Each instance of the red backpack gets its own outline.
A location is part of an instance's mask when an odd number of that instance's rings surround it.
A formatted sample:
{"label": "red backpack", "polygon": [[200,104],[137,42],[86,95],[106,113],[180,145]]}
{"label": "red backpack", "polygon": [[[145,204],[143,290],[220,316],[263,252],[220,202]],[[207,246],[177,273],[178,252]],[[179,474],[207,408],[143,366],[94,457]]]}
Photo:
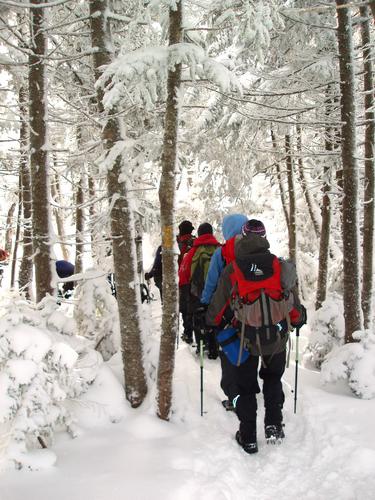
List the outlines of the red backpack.
{"label": "red backpack", "polygon": [[234,313],[234,323],[241,323],[241,344],[251,352],[257,355],[269,355],[275,353],[280,344],[288,339],[288,334],[291,329],[289,311],[293,308],[294,298],[292,293],[284,293],[281,283],[281,266],[278,258],[270,253],[253,255],[251,260],[240,263],[236,261],[232,263],[234,272],[231,276],[232,283],[231,300],[231,307]]}

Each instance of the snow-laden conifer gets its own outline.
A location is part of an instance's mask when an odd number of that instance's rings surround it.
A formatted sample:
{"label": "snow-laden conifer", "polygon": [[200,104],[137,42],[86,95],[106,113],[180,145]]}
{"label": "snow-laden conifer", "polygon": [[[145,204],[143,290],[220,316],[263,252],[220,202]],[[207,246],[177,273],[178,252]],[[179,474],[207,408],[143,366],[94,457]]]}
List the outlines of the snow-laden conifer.
{"label": "snow-laden conifer", "polygon": [[353,332],[353,337],[356,342],[347,344],[336,348],[328,355],[326,360],[323,364],[321,374],[323,383],[331,383],[340,380],[345,380],[353,393],[358,397],[364,399],[371,399],[375,397],[375,373],[374,368],[375,346],[375,333],[371,329]]}
{"label": "snow-laden conifer", "polygon": [[91,269],[84,273],[83,279],[77,286],[75,293],[75,300],[74,317],[76,321],[78,334],[90,340],[92,348],[97,349],[102,355],[105,361],[107,360],[120,349],[120,341],[118,311],[116,300],[113,295],[105,273]]}

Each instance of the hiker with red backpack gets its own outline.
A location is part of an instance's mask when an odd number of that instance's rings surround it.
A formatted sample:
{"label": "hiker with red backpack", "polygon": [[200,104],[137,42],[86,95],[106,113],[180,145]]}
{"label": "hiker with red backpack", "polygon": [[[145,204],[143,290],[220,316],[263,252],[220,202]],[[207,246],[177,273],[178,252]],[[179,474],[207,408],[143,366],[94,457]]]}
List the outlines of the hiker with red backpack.
{"label": "hiker with red backpack", "polygon": [[217,249],[211,259],[210,264],[201,298],[201,303],[208,305],[216,289],[220,276],[226,265],[230,263],[234,258],[234,246],[236,242],[241,236],[241,231],[243,226],[248,220],[246,216],[242,214],[232,214],[224,216],[222,224],[222,231],[225,242],[222,246]]}
{"label": "hiker with red backpack", "polygon": [[187,307],[192,316],[192,321],[193,329],[197,346],[197,353],[199,353],[200,342],[207,340],[208,356],[211,359],[216,359],[218,355],[216,341],[212,329],[207,330],[204,323],[202,323],[201,305],[200,300],[209,266],[211,258],[213,254],[220,244],[213,235],[213,229],[210,223],[204,222],[198,228],[198,236],[194,241],[192,247],[183,259],[179,269],[179,286],[189,286],[188,302]]}
{"label": "hiker with red backpack", "polygon": [[[258,452],[256,423],[257,411],[256,394],[260,392],[258,381],[258,365],[261,358],[260,377],[263,381],[263,391],[265,411],[264,425],[266,440],[271,443],[280,442],[285,437],[282,412],[284,399],[281,379],[286,366],[286,347],[292,327],[300,328],[306,321],[306,310],[298,301],[292,290],[285,290],[283,274],[283,263],[274,255],[270,253],[263,222],[251,219],[242,227],[243,238],[236,243],[234,250],[234,259],[222,272],[218,286],[206,313],[206,324],[221,327],[217,337],[222,350],[223,389],[232,403],[240,422],[236,437],[238,444],[248,453]],[[291,267],[287,267],[288,273],[292,272]],[[294,283],[289,275],[289,283]]]}
{"label": "hiker with red backpack", "polygon": [[[196,311],[196,315],[201,314],[201,323],[205,323],[205,313],[208,306],[217,287],[220,276],[224,269],[234,258],[234,249],[235,245],[242,237],[242,228],[248,219],[245,215],[236,213],[224,216],[222,224],[222,231],[225,241],[221,247],[217,248],[211,259],[209,269],[207,274],[204,288],[201,297],[201,309]],[[226,371],[222,367],[222,375],[221,386],[227,397],[229,397],[224,388],[228,385],[225,380]],[[228,399],[223,402],[223,406],[228,410],[233,409],[231,401]],[[223,364],[223,355],[225,359],[224,353],[219,353],[222,366]],[[215,328],[206,325],[206,329],[211,329],[215,335]]]}
{"label": "hiker with red backpack", "polygon": [[[193,343],[193,332],[192,315],[188,307],[190,291],[190,283],[179,283],[179,310],[182,316],[183,326],[184,332],[183,330],[182,340],[189,344]],[[177,236],[177,241],[180,252],[178,259],[178,267],[180,268],[184,257],[192,247],[195,238],[192,234],[194,227],[190,221],[184,220],[178,225],[179,233]]]}

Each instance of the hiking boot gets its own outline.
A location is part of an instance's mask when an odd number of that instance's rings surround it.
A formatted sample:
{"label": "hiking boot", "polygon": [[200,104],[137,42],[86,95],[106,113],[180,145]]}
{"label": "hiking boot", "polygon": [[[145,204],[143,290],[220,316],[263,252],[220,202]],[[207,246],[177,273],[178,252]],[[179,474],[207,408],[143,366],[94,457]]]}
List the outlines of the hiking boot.
{"label": "hiking boot", "polygon": [[192,336],[187,335],[189,334],[184,333],[181,337],[181,340],[190,345],[191,343],[192,345],[193,340]]}
{"label": "hiking boot", "polygon": [[218,352],[216,351],[209,351],[208,354],[208,359],[212,359],[213,360],[217,359],[218,355]]}
{"label": "hiking boot", "polygon": [[241,435],[240,431],[237,431],[235,437],[236,440],[238,444],[242,447],[245,452],[249,454],[253,454],[258,452],[258,447],[256,437],[254,436],[253,440],[248,442],[243,441]]}
{"label": "hiking boot", "polygon": [[283,424],[277,424],[273,425],[266,425],[265,428],[265,437],[268,445],[269,444],[281,444],[282,440],[285,438],[285,434],[283,428]]}
{"label": "hiking boot", "polygon": [[234,407],[232,402],[228,399],[222,401],[222,404],[226,411],[235,411],[235,407]]}

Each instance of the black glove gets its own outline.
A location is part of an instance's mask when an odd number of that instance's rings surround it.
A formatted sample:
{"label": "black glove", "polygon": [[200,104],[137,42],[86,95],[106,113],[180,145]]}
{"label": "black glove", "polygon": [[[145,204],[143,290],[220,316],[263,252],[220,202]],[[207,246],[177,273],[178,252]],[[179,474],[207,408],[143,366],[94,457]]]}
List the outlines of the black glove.
{"label": "black glove", "polygon": [[307,312],[305,307],[301,304],[298,305],[294,307],[299,313],[299,317],[297,321],[293,321],[292,324],[293,327],[300,328],[307,323]]}
{"label": "black glove", "polygon": [[152,278],[152,272],[149,272],[145,273],[145,280],[148,281]]}
{"label": "black glove", "polygon": [[201,304],[195,310],[193,316],[194,321],[194,325],[198,328],[202,330],[206,330],[207,328],[205,318],[206,313],[208,306],[209,305]]}

